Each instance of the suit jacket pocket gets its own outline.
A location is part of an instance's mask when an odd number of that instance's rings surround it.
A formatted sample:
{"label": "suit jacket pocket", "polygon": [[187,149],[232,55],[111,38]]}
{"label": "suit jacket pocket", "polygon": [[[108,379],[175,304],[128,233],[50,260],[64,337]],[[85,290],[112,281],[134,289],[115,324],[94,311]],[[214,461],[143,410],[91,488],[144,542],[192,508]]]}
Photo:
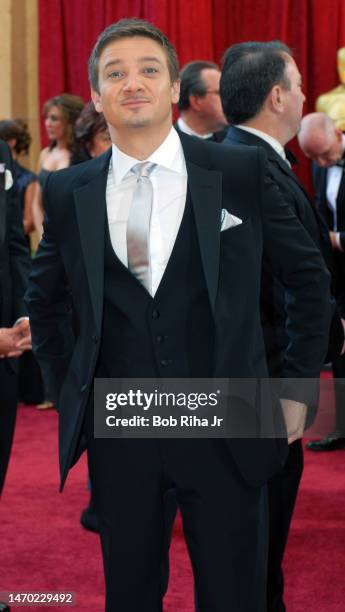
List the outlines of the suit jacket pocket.
{"label": "suit jacket pocket", "polygon": [[243,295],[247,295],[251,284],[256,284],[260,282],[261,258],[260,239],[255,236],[251,219],[249,218],[241,224],[221,232],[220,243],[220,267],[219,286],[218,291],[220,295],[224,290],[224,295],[228,295],[230,284],[234,292],[233,295],[243,291]]}
{"label": "suit jacket pocket", "polygon": [[239,248],[241,252],[245,251],[247,252],[256,250],[254,248],[252,222],[249,217],[243,223],[227,229],[221,232],[220,237],[220,241],[221,257],[231,252],[234,253],[234,249]]}
{"label": "suit jacket pocket", "polygon": [[243,233],[245,234],[252,227],[252,223],[250,218],[248,218],[241,223],[221,231],[221,244],[231,236],[240,235]]}

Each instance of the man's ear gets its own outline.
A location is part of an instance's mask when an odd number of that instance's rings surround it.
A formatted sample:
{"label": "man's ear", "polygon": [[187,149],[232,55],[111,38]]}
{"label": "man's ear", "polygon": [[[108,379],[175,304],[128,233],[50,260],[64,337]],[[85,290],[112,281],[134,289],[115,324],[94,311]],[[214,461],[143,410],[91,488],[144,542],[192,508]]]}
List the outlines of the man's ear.
{"label": "man's ear", "polygon": [[275,85],[270,92],[268,97],[272,106],[273,110],[278,113],[281,113],[283,109],[283,93],[282,89],[279,85]]}
{"label": "man's ear", "polygon": [[177,80],[173,82],[171,86],[171,98],[172,104],[177,104],[179,100],[180,96],[180,80]]}
{"label": "man's ear", "polygon": [[200,96],[193,94],[192,93],[189,97],[189,102],[190,106],[193,110],[198,111],[200,106]]}
{"label": "man's ear", "polygon": [[91,98],[94,104],[95,108],[96,111],[100,113],[104,110],[103,109],[100,98],[100,94],[96,91],[93,89],[91,89]]}

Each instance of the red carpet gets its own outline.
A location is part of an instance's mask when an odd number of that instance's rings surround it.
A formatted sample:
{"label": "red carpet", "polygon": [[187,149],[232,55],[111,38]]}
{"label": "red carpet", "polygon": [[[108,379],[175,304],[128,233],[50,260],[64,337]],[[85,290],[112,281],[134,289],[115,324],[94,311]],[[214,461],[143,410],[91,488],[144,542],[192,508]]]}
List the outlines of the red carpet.
{"label": "red carpet", "polygon": [[[54,411],[43,412],[26,407],[19,410],[15,442],[5,490],[0,503],[0,591],[48,591],[71,590],[77,594],[76,612],[102,612],[104,587],[102,573],[100,549],[97,535],[84,531],[79,524],[80,512],[87,502],[86,479],[86,467],[84,457],[72,472],[63,495],[58,494],[57,436],[57,417]],[[305,452],[306,466],[286,561],[287,612],[345,612],[345,583],[344,576],[345,563],[345,450],[323,455]],[[165,612],[193,612],[191,569],[187,558],[180,523],[176,526],[172,549],[171,586],[165,604]],[[66,610],[66,608],[48,606],[45,610]],[[42,610],[37,606],[30,606],[30,610]]]}

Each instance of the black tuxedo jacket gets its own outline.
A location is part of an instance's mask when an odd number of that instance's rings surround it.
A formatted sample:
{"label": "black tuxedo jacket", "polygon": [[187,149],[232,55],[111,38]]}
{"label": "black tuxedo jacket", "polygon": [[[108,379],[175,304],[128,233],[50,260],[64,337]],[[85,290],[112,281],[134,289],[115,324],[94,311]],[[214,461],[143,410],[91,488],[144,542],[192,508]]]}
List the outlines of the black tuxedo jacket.
{"label": "black tuxedo jacket", "polygon": [[[328,206],[326,193],[327,189],[327,168],[322,168],[313,163],[313,177],[316,199],[316,205],[328,229],[333,232],[334,226],[334,222],[333,213]],[[338,251],[334,251],[334,262],[335,260],[334,273],[335,277],[334,284],[334,291],[337,301],[339,309],[343,318],[345,317],[345,252]],[[340,239],[342,247],[345,251],[345,179],[344,170],[337,197],[336,205],[336,209],[337,230],[340,234]]]}
{"label": "black tuxedo jacket", "polygon": [[[24,235],[20,203],[17,197],[15,184],[8,192],[4,188],[4,173],[0,173],[0,327],[11,327],[16,319],[27,314],[24,302],[24,295],[26,288],[30,265],[27,243]],[[0,141],[0,163],[5,164],[5,168],[10,170],[14,179],[13,163],[9,148],[5,142]]]}
{"label": "black tuxedo jacket", "polygon": [[[289,295],[287,306],[292,340],[286,354],[284,370],[287,377],[317,377],[327,349],[330,318],[329,295],[329,276],[319,253],[310,237],[286,203],[282,199],[277,188],[268,177],[264,152],[257,148],[233,148],[181,135],[188,175],[188,186],[195,219],[202,264],[216,331],[216,347],[213,372],[216,377],[254,378],[267,376],[264,345],[259,314],[260,280],[263,245]],[[76,457],[81,425],[96,366],[102,329],[104,273],[104,243],[106,216],[105,195],[111,150],[97,159],[51,174],[45,189],[46,216],[44,234],[35,259],[26,298],[32,329],[34,349],[60,413],[60,458],[62,482]],[[275,440],[238,440],[231,440],[231,450],[244,476],[251,482],[262,482],[283,464],[286,443],[277,445]],[[241,224],[221,232],[222,208],[242,219]],[[296,353],[305,357],[302,368]],[[309,402],[316,398],[300,398]]]}
{"label": "black tuxedo jacket", "polygon": [[[334,265],[333,252],[329,237],[328,229],[324,221],[309,198],[307,193],[295,174],[287,164],[268,142],[253,134],[230,125],[223,144],[231,146],[243,145],[248,146],[261,146],[265,151],[267,156],[270,175],[277,186],[283,198],[297,217],[315,244],[321,251],[325,262],[332,275],[334,271]],[[273,375],[280,375],[284,354],[290,338],[287,333],[287,320],[285,310],[285,289],[276,277],[270,261],[265,258],[262,282],[261,303],[264,333],[270,372]],[[328,351],[326,361],[334,360],[340,354],[344,340],[344,335],[340,317],[336,308],[336,301],[331,297],[331,307],[333,312]],[[295,357],[300,361],[304,359],[303,351]]]}

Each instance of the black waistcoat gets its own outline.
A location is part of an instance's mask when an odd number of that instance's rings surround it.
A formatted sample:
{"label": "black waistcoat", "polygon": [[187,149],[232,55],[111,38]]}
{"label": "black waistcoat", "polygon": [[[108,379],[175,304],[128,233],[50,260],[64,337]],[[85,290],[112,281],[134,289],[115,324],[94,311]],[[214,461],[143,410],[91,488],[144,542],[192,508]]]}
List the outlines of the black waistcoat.
{"label": "black waistcoat", "polygon": [[160,284],[153,299],[145,289],[120,261],[113,250],[109,233],[108,223],[106,223],[103,327],[99,357],[95,376],[107,378],[208,377],[212,375],[214,343],[215,336],[213,319],[206,287],[191,200],[188,195],[183,217],[171,256]]}

